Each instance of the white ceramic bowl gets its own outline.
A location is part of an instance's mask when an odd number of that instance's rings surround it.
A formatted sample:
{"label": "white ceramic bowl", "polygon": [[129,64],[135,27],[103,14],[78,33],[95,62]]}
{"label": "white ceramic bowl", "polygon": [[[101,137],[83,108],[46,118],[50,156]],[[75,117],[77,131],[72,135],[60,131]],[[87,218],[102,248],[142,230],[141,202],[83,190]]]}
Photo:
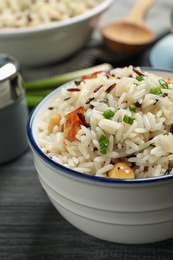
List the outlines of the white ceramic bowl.
{"label": "white ceramic bowl", "polygon": [[[49,107],[55,95],[61,88],[58,88],[41,101],[32,113],[28,122],[27,133],[29,143],[34,155],[34,161],[38,174],[41,183],[51,201],[56,208],[62,215],[67,220],[73,225],[86,233],[98,238],[109,241],[133,244],[154,242],[164,240],[173,237],[173,175],[165,175],[160,177],[137,179],[113,179],[93,176],[77,172],[60,165],[49,158],[44,154],[38,146],[36,139],[37,130],[37,123],[44,110]],[[173,72],[169,71],[153,70],[153,72],[166,77],[173,77]],[[146,71],[152,69],[142,68]]]}
{"label": "white ceramic bowl", "polygon": [[114,0],[103,0],[101,4],[87,12],[83,14],[64,21],[57,22],[53,22],[50,24],[38,27],[19,28],[5,29],[0,29],[0,51],[11,55],[18,59],[22,66],[40,66],[54,62],[59,61],[68,57],[83,47],[86,42],[89,38],[93,30],[97,24],[101,14],[112,4]]}

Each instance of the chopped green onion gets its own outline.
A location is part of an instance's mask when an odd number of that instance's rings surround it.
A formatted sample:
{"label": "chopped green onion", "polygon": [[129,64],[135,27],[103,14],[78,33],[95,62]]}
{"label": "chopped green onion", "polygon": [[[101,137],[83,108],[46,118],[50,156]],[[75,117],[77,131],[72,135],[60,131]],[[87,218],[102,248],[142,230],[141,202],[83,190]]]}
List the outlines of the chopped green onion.
{"label": "chopped green onion", "polygon": [[102,98],[98,101],[101,102],[108,103],[108,99],[106,98]]}
{"label": "chopped green onion", "polygon": [[103,116],[107,119],[109,119],[114,116],[114,112],[110,109],[106,110],[103,114]]}
{"label": "chopped green onion", "polygon": [[[107,137],[103,135],[101,135],[98,141],[101,147],[105,146],[107,147],[109,144],[109,140],[105,138]],[[104,146],[102,146],[102,145],[103,145]]]}
{"label": "chopped green onion", "polygon": [[128,124],[132,125],[134,120],[134,118],[130,117],[125,114],[123,118],[123,121]]}
{"label": "chopped green onion", "polygon": [[165,89],[169,89],[168,83],[164,80],[163,79],[159,79],[159,82],[161,86]]}
{"label": "chopped green onion", "polygon": [[106,136],[103,135],[102,134],[98,140],[99,143],[106,140]]}
{"label": "chopped green onion", "polygon": [[156,95],[162,94],[162,92],[160,88],[161,87],[155,87],[150,89],[150,93]]}
{"label": "chopped green onion", "polygon": [[136,112],[136,108],[138,108],[134,105],[129,105],[129,110],[132,112]]}
{"label": "chopped green onion", "polygon": [[136,78],[139,82],[140,81],[144,80],[144,76],[136,76]]}
{"label": "chopped green onion", "polygon": [[98,140],[98,141],[100,145],[100,153],[105,154],[106,154],[106,148],[108,147],[109,143],[109,139],[105,138],[107,137],[103,135],[101,135],[99,139]]}
{"label": "chopped green onion", "polygon": [[100,153],[105,154],[106,154],[106,147],[102,147],[100,150]]}

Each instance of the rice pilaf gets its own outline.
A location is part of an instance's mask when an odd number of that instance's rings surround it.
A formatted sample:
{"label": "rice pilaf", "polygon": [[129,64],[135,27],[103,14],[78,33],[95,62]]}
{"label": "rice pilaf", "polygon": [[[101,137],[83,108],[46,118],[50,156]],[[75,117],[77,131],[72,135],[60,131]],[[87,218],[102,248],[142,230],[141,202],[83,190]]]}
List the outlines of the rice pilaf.
{"label": "rice pilaf", "polygon": [[54,101],[42,117],[38,124],[39,132],[37,138],[38,145],[46,155],[56,162],[77,171],[93,175],[107,177],[116,164],[120,162],[126,163],[134,172],[134,178],[152,177],[166,174],[172,172],[173,162],[173,80],[169,79],[164,79],[152,73],[144,72],[139,68],[134,68],[132,66],[121,68],[115,68],[108,72],[99,72],[89,76],[85,76],[61,89],[56,95]]}

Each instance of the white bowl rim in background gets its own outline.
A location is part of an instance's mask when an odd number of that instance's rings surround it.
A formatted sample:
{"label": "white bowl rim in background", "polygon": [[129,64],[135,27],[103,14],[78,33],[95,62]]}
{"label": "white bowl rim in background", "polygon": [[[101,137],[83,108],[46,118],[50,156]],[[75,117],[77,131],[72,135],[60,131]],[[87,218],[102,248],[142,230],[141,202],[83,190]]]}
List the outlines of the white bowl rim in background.
{"label": "white bowl rim in background", "polygon": [[[60,173],[69,177],[88,182],[92,183],[93,182],[96,184],[113,185],[118,184],[127,185],[147,184],[151,184],[166,181],[173,180],[173,174],[153,177],[148,178],[130,179],[114,179],[112,178],[95,176],[84,173],[79,172],[66,167],[54,161],[50,158],[41,150],[36,141],[34,137],[33,129],[34,121],[36,117],[39,110],[43,108],[48,101],[53,98],[54,95],[59,92],[62,88],[66,86],[70,83],[74,81],[75,80],[68,82],[59,87],[54,90],[40,101],[38,105],[33,109],[29,117],[27,127],[27,133],[28,141],[32,150],[34,151],[43,163],[50,167],[60,170]],[[170,70],[151,67],[139,67],[144,71],[148,71],[152,73],[160,72],[165,73],[169,73],[173,74],[173,70]]]}
{"label": "white bowl rim in background", "polygon": [[66,20],[54,22],[50,22],[50,23],[37,26],[29,27],[10,28],[4,28],[0,29],[0,36],[3,36],[21,34],[37,33],[38,32],[45,31],[57,28],[63,27],[77,23],[88,19],[102,12],[110,6],[116,0],[102,0],[102,2],[98,5],[90,10],[84,13],[68,19]]}

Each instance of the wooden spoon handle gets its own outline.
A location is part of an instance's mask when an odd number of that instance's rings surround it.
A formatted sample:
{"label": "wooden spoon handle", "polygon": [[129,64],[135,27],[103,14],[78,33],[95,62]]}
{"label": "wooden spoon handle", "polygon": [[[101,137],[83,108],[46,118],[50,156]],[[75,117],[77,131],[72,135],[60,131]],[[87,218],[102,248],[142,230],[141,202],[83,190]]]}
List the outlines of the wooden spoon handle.
{"label": "wooden spoon handle", "polygon": [[144,18],[145,14],[148,9],[153,3],[156,0],[137,0],[137,1],[130,13],[130,14],[125,17],[125,20],[127,20],[136,24],[136,25],[139,24],[144,24]]}

